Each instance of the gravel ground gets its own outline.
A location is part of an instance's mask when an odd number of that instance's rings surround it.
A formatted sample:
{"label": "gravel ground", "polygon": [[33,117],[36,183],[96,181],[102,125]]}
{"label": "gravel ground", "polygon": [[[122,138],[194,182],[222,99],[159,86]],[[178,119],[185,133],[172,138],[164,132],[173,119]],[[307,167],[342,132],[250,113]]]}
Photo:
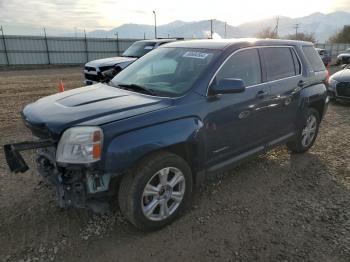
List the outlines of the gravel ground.
{"label": "gravel ground", "polygon": [[[291,155],[283,145],[265,154],[245,162],[230,171],[212,178],[197,186],[192,209],[183,217],[171,225],[159,231],[147,234],[138,231],[128,224],[118,211],[103,215],[95,215],[83,210],[62,210],[58,208],[49,189],[36,174],[33,168],[25,174],[10,174],[5,164],[3,152],[0,150],[0,261],[164,261],[350,261],[350,105],[345,103],[331,104],[315,145],[308,153],[301,155]],[[62,78],[67,89],[74,88],[82,85],[81,73],[82,68],[51,68],[38,70],[0,71],[0,144],[22,140],[32,137],[20,121],[19,112],[24,105],[41,97],[56,92],[58,83]],[[33,152],[26,152],[25,159],[33,166]]]}

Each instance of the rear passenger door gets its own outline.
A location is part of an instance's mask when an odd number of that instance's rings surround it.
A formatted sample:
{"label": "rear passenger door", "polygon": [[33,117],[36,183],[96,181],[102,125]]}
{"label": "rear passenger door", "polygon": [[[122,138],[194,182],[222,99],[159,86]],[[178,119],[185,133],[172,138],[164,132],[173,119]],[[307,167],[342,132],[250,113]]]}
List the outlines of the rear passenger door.
{"label": "rear passenger door", "polygon": [[291,135],[295,128],[296,116],[298,107],[298,103],[301,89],[304,84],[301,65],[300,61],[294,48],[286,46],[280,47],[267,47],[261,48],[264,66],[265,81],[269,84],[270,90],[270,108],[271,118],[268,132],[270,141],[276,139]]}

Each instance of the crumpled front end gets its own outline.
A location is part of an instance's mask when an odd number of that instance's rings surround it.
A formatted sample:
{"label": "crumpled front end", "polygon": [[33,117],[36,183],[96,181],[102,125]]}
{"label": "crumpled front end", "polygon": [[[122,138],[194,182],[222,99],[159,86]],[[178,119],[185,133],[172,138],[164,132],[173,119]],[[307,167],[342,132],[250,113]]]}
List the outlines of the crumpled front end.
{"label": "crumpled front end", "polygon": [[55,193],[59,206],[63,208],[69,207],[86,208],[90,208],[96,212],[102,212],[108,210],[108,201],[109,197],[112,193],[110,187],[110,181],[111,175],[102,173],[98,169],[98,164],[86,165],[60,165],[56,160],[56,144],[50,140],[37,140],[5,145],[4,150],[7,162],[11,172],[18,173],[23,173],[29,169],[19,151],[36,149],[36,162],[39,175],[47,182],[51,185]]}
{"label": "crumpled front end", "polygon": [[[92,161],[86,163],[77,161],[75,163],[63,162],[59,162],[57,156],[57,151],[59,148],[65,157],[64,153],[84,149],[83,143],[90,139],[89,132],[93,130],[101,131],[98,127],[84,127],[66,129],[72,134],[72,129],[77,139],[80,139],[78,143],[74,144],[71,149],[72,141],[68,141],[68,148],[65,148],[62,139],[68,132],[64,132],[61,136],[57,137],[57,134],[51,134],[49,130],[43,125],[32,124],[23,114],[24,123],[32,132],[35,137],[40,137],[36,140],[4,145],[5,158],[12,173],[25,173],[29,168],[21,154],[21,151],[36,149],[36,161],[38,173],[51,185],[56,195],[59,206],[64,207],[90,208],[97,212],[104,212],[108,207],[108,198],[111,194],[110,183],[111,174],[103,174],[99,167],[99,159],[93,159],[94,155],[91,156]],[[102,141],[92,141],[92,148],[96,148],[100,154]],[[92,136],[95,135],[92,139],[96,138],[96,134],[92,132]],[[90,148],[90,143],[85,147]],[[61,159],[65,160],[61,155]]]}
{"label": "crumpled front end", "polygon": [[56,148],[52,147],[45,148],[37,149],[37,154],[36,161],[39,174],[54,187],[58,203],[60,207],[65,207],[90,208],[97,212],[101,212],[107,209],[108,207],[107,201],[110,194],[109,186],[110,184],[110,174],[103,174],[97,169],[97,165],[92,165],[88,166],[82,165],[72,165],[60,166],[56,161],[55,156]]}

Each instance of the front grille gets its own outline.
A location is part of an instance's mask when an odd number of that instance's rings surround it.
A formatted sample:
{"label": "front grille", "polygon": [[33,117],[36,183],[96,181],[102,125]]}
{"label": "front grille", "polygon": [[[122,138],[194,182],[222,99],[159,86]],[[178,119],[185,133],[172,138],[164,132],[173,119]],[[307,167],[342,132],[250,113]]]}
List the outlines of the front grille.
{"label": "front grille", "polygon": [[85,70],[89,72],[91,71],[96,72],[96,68],[93,67],[85,66]]}
{"label": "front grille", "polygon": [[337,92],[338,96],[346,97],[350,97],[350,82],[340,82],[342,83],[338,83],[336,87]]}
{"label": "front grille", "polygon": [[96,82],[100,82],[101,80],[101,79],[100,75],[85,74],[85,78],[88,80],[94,81]]}

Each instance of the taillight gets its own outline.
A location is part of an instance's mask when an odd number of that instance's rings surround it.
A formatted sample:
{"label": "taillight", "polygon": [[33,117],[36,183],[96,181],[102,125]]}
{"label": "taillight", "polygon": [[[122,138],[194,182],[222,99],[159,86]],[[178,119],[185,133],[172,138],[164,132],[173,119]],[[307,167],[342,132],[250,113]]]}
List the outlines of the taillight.
{"label": "taillight", "polygon": [[326,69],[326,73],[327,71],[326,75],[325,84],[327,88],[329,86],[329,82],[330,74],[328,69]]}

